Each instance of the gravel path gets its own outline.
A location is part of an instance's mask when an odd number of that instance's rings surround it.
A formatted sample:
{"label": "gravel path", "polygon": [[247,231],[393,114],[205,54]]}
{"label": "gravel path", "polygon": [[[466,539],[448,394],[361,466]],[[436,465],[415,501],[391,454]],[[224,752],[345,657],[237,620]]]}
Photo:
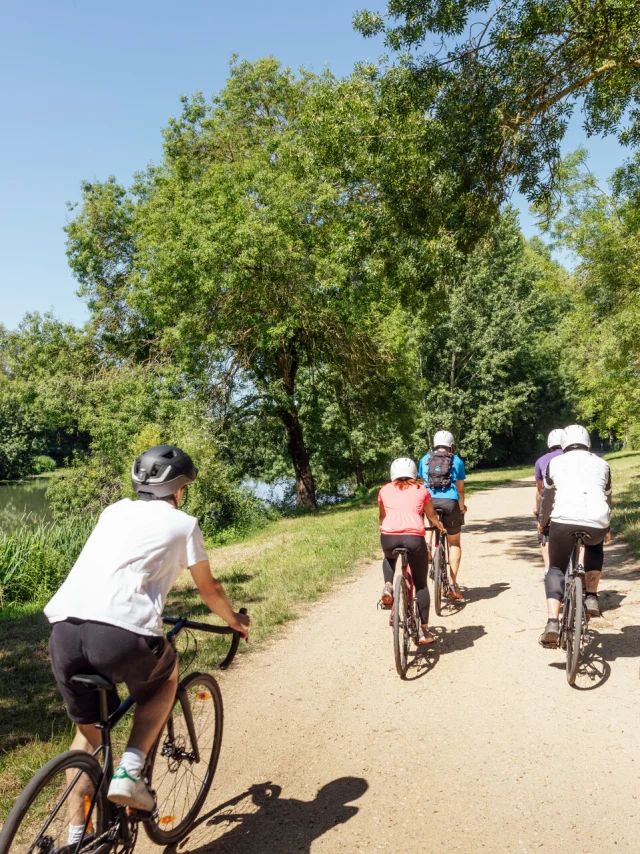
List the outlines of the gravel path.
{"label": "gravel path", "polygon": [[640,588],[637,569],[622,546],[613,544],[606,552],[605,617],[591,623],[596,632],[588,668],[580,673],[576,690],[566,684],[562,654],[542,649],[536,641],[545,621],[543,574],[530,513],[535,495],[531,481],[474,495],[469,501],[461,581],[468,589],[464,607],[431,619],[439,634],[438,644],[412,665],[406,682],[396,676],[388,614],[374,609],[382,584],[378,562],[344,584],[262,652],[241,661],[222,680],[226,717],[225,739],[216,780],[199,824],[177,850],[218,854],[291,854],[295,852],[409,851],[524,852],[555,849],[560,852],[637,852],[640,833],[639,794],[638,670],[640,650]]}

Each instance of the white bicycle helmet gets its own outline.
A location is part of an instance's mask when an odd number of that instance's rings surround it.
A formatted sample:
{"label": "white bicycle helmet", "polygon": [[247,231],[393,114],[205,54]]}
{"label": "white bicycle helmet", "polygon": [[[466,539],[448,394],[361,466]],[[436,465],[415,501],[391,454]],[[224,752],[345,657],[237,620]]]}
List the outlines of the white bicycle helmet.
{"label": "white bicycle helmet", "polygon": [[563,437],[565,431],[560,428],[551,431],[548,436],[547,440],[547,444],[549,449],[562,446]]}
{"label": "white bicycle helmet", "polygon": [[403,478],[417,479],[417,473],[418,475],[416,463],[411,458],[399,458],[394,460],[390,468],[390,477],[391,481]]}
{"label": "white bicycle helmet", "polygon": [[433,444],[434,448],[441,446],[451,449],[454,444],[454,436],[448,431],[438,431],[434,436],[433,440]]}
{"label": "white bicycle helmet", "polygon": [[562,440],[562,447],[563,451],[572,446],[579,445],[590,449],[591,443],[589,433],[582,425],[571,425],[565,428]]}

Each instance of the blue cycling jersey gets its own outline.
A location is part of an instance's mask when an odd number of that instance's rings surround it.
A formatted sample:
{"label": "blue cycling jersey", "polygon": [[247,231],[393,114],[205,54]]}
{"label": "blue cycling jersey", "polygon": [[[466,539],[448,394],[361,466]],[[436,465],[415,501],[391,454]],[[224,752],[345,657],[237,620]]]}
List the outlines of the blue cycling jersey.
{"label": "blue cycling jersey", "polygon": [[451,471],[451,485],[446,489],[436,490],[430,489],[427,482],[428,462],[431,457],[431,453],[428,453],[420,460],[418,470],[418,476],[424,478],[426,487],[433,498],[459,499],[458,491],[455,485],[456,481],[464,481],[466,478],[465,468],[462,459],[456,454],[453,455]]}

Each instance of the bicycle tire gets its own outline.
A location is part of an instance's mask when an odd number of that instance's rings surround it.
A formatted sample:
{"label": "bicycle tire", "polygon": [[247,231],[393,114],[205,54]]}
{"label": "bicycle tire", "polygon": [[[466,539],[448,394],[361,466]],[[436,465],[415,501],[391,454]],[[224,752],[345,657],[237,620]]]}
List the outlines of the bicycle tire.
{"label": "bicycle tire", "polygon": [[569,685],[574,685],[580,660],[581,643],[583,623],[583,601],[582,580],[578,577],[573,577],[572,584],[569,596],[569,611],[567,624],[566,674]]}
{"label": "bicycle tire", "polygon": [[[156,791],[158,813],[155,820],[143,823],[145,830],[150,839],[160,845],[173,845],[186,835],[197,818],[207,796],[214,778],[219,758],[223,732],[223,704],[220,689],[214,677],[207,673],[194,672],[186,676],[180,683],[175,704],[170,717],[154,747],[147,774],[150,784]],[[203,721],[203,732],[211,733],[211,744],[208,748],[195,732],[198,749],[201,753],[200,761],[196,762],[175,755],[180,750],[194,752],[182,705],[187,702],[195,723],[195,707],[190,700],[190,694],[201,704],[205,714],[214,715],[213,727],[209,719]],[[188,772],[194,766],[198,767],[203,762],[204,776],[192,775],[196,782],[191,793],[189,780],[179,774],[181,769]],[[175,803],[181,792],[187,800],[181,815]],[[166,770],[160,779],[160,762],[166,758]],[[170,720],[174,729],[173,740],[169,732]],[[164,754],[172,745],[173,754]]]}
{"label": "bicycle tire", "polygon": [[[102,769],[98,761],[91,754],[78,750],[70,750],[53,758],[33,776],[16,801],[7,818],[0,832],[0,854],[19,854],[32,848],[34,843],[21,843],[17,838],[21,828],[31,836],[26,819],[32,807],[37,810],[36,804],[39,796],[43,795],[44,799],[48,800],[44,794],[57,775],[63,775],[68,769],[75,768],[87,775],[94,787],[97,787]],[[103,788],[97,797],[92,818],[93,830],[96,835],[104,833],[107,828],[109,809]],[[63,845],[67,845],[68,814],[60,799],[57,805],[63,821],[60,830],[64,835]],[[36,853],[44,849],[39,846],[32,849]],[[66,779],[60,784],[66,788]],[[51,848],[63,846],[54,845],[52,840]],[[47,818],[53,822],[50,813]],[[50,834],[44,838],[52,838]]]}
{"label": "bicycle tire", "polygon": [[441,541],[436,550],[433,558],[434,566],[434,609],[437,616],[441,616],[442,610],[442,570],[443,554],[444,550]]}
{"label": "bicycle tire", "polygon": [[408,593],[407,584],[402,574],[398,573],[395,580],[394,589],[394,606],[392,624],[393,628],[394,650],[396,669],[401,678],[405,677],[408,666],[409,631],[409,625]]}

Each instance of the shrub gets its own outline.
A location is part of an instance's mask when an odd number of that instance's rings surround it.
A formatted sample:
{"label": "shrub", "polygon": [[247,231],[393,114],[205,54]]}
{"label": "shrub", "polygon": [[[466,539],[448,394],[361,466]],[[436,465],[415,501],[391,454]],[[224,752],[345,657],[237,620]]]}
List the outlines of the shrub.
{"label": "shrub", "polygon": [[32,469],[34,474],[40,474],[50,472],[54,472],[56,469],[56,462],[50,457],[45,455],[35,456],[32,462]]}
{"label": "shrub", "polygon": [[27,602],[43,605],[60,586],[82,549],[95,523],[95,517],[72,517],[63,521],[24,526],[18,531],[0,537],[0,608]]}

